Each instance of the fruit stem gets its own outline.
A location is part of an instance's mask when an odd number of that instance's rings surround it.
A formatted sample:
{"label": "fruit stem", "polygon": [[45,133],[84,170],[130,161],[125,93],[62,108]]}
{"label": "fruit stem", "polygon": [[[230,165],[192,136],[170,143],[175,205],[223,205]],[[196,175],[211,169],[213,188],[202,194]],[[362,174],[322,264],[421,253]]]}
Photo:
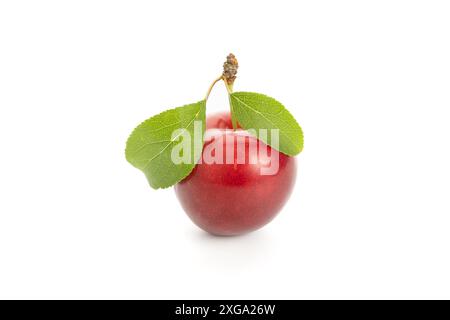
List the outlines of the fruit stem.
{"label": "fruit stem", "polygon": [[231,95],[233,92],[233,85],[236,78],[237,71],[238,67],[238,62],[235,56],[231,52],[227,57],[227,59],[223,66],[223,71],[222,75],[213,81],[208,89],[205,97],[205,101],[207,101],[213,88],[218,81],[223,80],[228,93],[233,130],[237,130],[237,122],[235,118],[231,101]]}
{"label": "fruit stem", "polygon": [[223,79],[223,78],[222,74],[221,76],[214,80],[210,86],[205,97],[205,101],[207,101],[211,92],[213,88],[216,83]]}

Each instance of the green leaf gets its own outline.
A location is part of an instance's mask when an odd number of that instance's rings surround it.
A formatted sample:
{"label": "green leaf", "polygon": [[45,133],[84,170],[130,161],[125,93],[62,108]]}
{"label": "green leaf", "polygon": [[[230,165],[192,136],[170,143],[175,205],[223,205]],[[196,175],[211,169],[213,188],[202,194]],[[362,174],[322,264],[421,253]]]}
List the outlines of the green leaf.
{"label": "green leaf", "polygon": [[[203,136],[205,129],[205,118],[206,100],[187,105],[166,111],[159,114],[148,119],[136,127],[128,139],[125,152],[127,161],[137,168],[143,171],[147,178],[151,187],[155,189],[170,187],[188,176],[195,166],[201,155],[203,144]],[[189,157],[190,161],[186,163],[175,163],[172,159],[172,150],[184,140],[185,136],[181,133],[180,128],[186,134],[190,135],[190,140],[186,140],[191,154],[180,152],[183,156]],[[201,122],[201,128],[198,126]],[[194,135],[194,129],[197,131]]]}
{"label": "green leaf", "polygon": [[[245,129],[255,129],[257,137],[267,144],[281,152],[291,156],[299,154],[303,148],[303,136],[302,129],[294,118],[284,106],[276,100],[263,94],[248,92],[235,92],[229,95],[233,113],[239,124]],[[277,147],[271,138],[271,133],[264,135],[260,135],[259,129],[279,129],[279,146]]]}

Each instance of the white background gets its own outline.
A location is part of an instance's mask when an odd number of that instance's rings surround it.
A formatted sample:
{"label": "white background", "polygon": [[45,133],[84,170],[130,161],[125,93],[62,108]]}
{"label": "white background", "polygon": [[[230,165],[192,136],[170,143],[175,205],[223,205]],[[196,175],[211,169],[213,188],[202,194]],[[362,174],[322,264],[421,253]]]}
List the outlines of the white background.
{"label": "white background", "polygon": [[[415,298],[450,298],[450,110],[450,3],[443,1],[188,1],[1,1],[0,12],[0,298]],[[208,236],[191,223],[176,200],[173,189],[153,191],[142,174],[126,162],[124,155],[125,140],[139,122],[165,109],[200,100],[212,80],[220,74],[224,58],[230,51],[236,54],[240,64],[235,90],[257,91],[277,98],[293,113],[305,131],[305,149],[299,157],[299,172],[294,194],[282,213],[266,228],[243,237],[223,238]],[[225,89],[220,84],[213,92],[208,105],[208,112],[228,109]]]}

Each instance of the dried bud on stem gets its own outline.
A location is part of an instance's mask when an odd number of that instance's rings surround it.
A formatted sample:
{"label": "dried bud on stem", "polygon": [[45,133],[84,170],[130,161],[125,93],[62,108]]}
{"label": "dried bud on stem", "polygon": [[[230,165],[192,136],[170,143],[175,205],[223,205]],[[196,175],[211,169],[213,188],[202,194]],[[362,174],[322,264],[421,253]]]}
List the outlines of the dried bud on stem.
{"label": "dried bud on stem", "polygon": [[223,66],[223,74],[222,74],[228,85],[233,85],[234,81],[236,78],[237,71],[238,67],[238,62],[235,56],[231,53],[227,56],[227,59]]}

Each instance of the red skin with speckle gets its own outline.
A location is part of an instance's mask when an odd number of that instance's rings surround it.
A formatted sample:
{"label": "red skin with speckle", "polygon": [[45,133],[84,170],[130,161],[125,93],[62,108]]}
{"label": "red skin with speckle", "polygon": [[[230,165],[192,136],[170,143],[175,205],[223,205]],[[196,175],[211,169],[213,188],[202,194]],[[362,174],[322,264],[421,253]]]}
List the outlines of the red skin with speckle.
{"label": "red skin with speckle", "polygon": [[[250,136],[241,130],[235,132],[222,130],[213,135],[213,139],[223,138],[224,149],[227,144],[234,144],[234,164],[210,164],[202,163],[198,164],[190,175],[175,186],[175,192],[183,208],[194,223],[204,230],[212,234],[227,236],[243,234],[260,228],[272,220],[282,208],[288,199],[294,186],[296,177],[296,163],[295,158],[289,157],[270,148],[269,150],[279,156],[279,171],[274,175],[261,175],[260,167],[268,167],[258,158],[257,164],[250,164],[248,158],[250,141],[256,142],[256,138]],[[219,113],[207,118],[207,129],[215,128],[226,129],[232,129],[229,113]],[[237,164],[237,156],[238,144],[245,144],[246,156],[245,164]],[[236,140],[235,136],[244,134],[245,138]],[[205,154],[205,149],[211,141],[205,143],[203,154]],[[225,135],[232,135],[225,139]]]}

